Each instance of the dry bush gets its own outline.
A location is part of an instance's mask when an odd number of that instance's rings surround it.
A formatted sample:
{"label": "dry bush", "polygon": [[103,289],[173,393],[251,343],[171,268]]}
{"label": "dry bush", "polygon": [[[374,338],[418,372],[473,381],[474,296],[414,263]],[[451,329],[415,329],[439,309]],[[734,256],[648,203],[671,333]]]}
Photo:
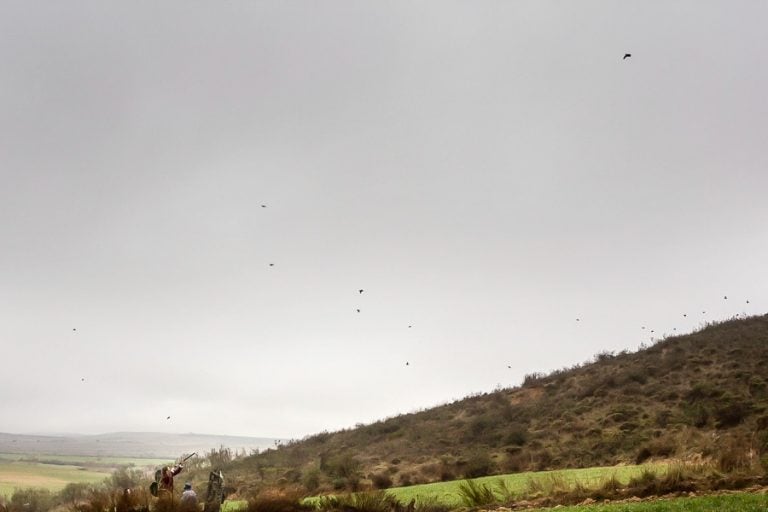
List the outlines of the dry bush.
{"label": "dry bush", "polygon": [[271,488],[263,491],[256,496],[248,500],[246,512],[308,512],[314,508],[310,505],[303,504],[302,501],[305,496],[303,492],[297,488],[277,489]]}

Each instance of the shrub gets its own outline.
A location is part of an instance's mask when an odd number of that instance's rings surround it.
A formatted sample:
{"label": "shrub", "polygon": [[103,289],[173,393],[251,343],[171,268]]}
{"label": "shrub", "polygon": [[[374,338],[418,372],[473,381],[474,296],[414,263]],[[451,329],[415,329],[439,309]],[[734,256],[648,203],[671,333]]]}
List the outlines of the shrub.
{"label": "shrub", "polygon": [[490,475],[494,468],[494,463],[486,452],[478,452],[469,457],[469,458],[464,466],[463,470],[465,478],[475,478]]}
{"label": "shrub", "polygon": [[51,509],[53,505],[53,496],[50,491],[43,489],[16,489],[11,497],[8,507],[9,512],[45,512]]}
{"label": "shrub", "polygon": [[750,412],[747,404],[740,400],[734,398],[734,400],[718,406],[714,412],[715,422],[715,426],[721,429],[735,426],[741,423]]}
{"label": "shrub", "polygon": [[261,493],[247,502],[246,512],[309,512],[314,508],[310,505],[306,505],[301,502],[303,496],[294,489],[284,490],[276,490],[272,489]]}
{"label": "shrub", "polygon": [[508,433],[505,439],[506,444],[517,446],[523,446],[527,441],[527,433],[525,429],[521,428],[516,428]]}
{"label": "shrub", "polygon": [[317,490],[320,485],[320,481],[321,473],[318,468],[314,468],[309,470],[304,474],[302,482],[304,486],[308,491],[313,492]]}
{"label": "shrub", "polygon": [[716,463],[717,469],[728,474],[735,471],[750,469],[752,462],[750,457],[751,449],[749,441],[745,439],[733,437],[724,440],[722,444],[717,451]]}
{"label": "shrub", "polygon": [[385,473],[379,473],[371,475],[371,480],[375,489],[387,489],[393,485],[392,479]]}

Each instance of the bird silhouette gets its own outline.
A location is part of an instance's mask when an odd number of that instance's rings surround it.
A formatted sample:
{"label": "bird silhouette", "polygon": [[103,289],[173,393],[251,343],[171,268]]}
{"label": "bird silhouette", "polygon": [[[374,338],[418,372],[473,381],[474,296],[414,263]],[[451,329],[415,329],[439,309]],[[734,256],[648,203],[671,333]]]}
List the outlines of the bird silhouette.
{"label": "bird silhouette", "polygon": [[727,300],[728,299],[727,294],[725,297],[724,295],[724,300]]}
{"label": "bird silhouette", "polygon": [[274,266],[274,263],[269,263],[269,266],[272,267]]}
{"label": "bird silhouette", "polygon": [[687,314],[683,314],[684,317],[687,317]]}
{"label": "bird silhouette", "polygon": [[412,329],[412,325],[408,325],[409,330],[411,327]]}
{"label": "bird silhouette", "polygon": [[73,328],[72,331],[75,332],[76,332],[76,328]]}
{"label": "bird silhouette", "polygon": [[511,369],[511,365],[508,365],[507,368],[510,369]]}
{"label": "bird silhouette", "polygon": [[630,53],[625,53],[622,59],[623,60],[624,60],[632,56]]}
{"label": "bird silhouette", "polygon": [[409,366],[409,362],[406,362],[406,366]]}
{"label": "bird silhouette", "polygon": [[360,309],[356,309],[356,312],[359,313],[362,311]]}
{"label": "bird silhouette", "polygon": [[706,311],[702,311],[702,314],[706,314]]}
{"label": "bird silhouette", "polygon": [[576,321],[579,322],[580,322],[580,318],[576,318]]}
{"label": "bird silhouette", "polygon": [[746,300],[746,303],[748,304],[751,302],[748,300]]}
{"label": "bird silhouette", "polygon": [[167,418],[165,419],[170,420],[171,416],[167,416]]}
{"label": "bird silhouette", "polygon": [[364,291],[363,289],[362,289],[360,289],[358,290],[361,295]]}
{"label": "bird silhouette", "polygon": [[264,204],[261,204],[262,209],[263,208],[264,208],[268,207]]}

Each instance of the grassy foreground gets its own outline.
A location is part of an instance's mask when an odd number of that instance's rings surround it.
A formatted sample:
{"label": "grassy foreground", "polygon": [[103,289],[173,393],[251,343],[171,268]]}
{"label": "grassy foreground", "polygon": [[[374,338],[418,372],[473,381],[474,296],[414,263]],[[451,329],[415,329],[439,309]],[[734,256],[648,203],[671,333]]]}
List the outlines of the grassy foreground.
{"label": "grassy foreground", "polygon": [[[570,506],[557,508],[558,512],[759,512],[763,512],[768,509],[768,496],[761,494],[740,493],[725,495],[696,497],[633,503],[619,503],[600,505],[599,504]],[[539,510],[553,510],[551,509],[535,509]]]}
{"label": "grassy foreground", "polygon": [[[542,482],[545,487],[548,481],[561,479],[568,483],[579,482],[588,488],[596,486],[611,476],[615,476],[621,483],[625,484],[633,477],[640,475],[644,469],[648,469],[663,475],[667,465],[657,464],[647,465],[638,465],[559,470],[554,471],[529,472],[483,477],[472,480],[476,483],[494,486],[499,480],[503,480],[509,490],[518,494],[526,490],[532,481]],[[458,488],[463,480],[443,482],[388,489],[388,492],[394,496],[402,503],[407,503],[414,499],[434,499],[443,504],[457,507],[461,505],[461,501]]]}

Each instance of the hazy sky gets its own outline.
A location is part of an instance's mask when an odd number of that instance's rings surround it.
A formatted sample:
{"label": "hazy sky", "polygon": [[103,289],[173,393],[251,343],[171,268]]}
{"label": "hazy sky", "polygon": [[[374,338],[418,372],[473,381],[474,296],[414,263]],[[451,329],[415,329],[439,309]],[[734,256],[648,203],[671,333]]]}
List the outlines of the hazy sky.
{"label": "hazy sky", "polygon": [[0,19],[0,432],[172,431],[290,437],[345,427],[521,382],[524,374],[583,362],[601,350],[635,349],[650,336],[689,330],[707,320],[768,311],[768,1],[643,1],[368,2],[224,1],[38,2],[1,0]]}

